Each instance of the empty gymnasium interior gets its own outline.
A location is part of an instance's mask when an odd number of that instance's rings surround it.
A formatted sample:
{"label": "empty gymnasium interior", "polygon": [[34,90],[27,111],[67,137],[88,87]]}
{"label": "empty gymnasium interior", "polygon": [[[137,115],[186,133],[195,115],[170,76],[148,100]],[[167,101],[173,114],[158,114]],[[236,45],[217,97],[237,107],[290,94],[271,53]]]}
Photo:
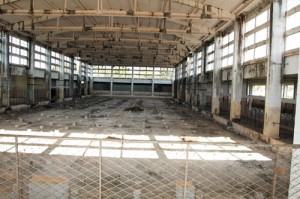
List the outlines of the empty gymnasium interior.
{"label": "empty gymnasium interior", "polygon": [[299,76],[300,20],[300,0],[295,0],[0,0],[0,185],[0,199],[133,199],[300,199],[300,98],[296,96],[300,91]]}

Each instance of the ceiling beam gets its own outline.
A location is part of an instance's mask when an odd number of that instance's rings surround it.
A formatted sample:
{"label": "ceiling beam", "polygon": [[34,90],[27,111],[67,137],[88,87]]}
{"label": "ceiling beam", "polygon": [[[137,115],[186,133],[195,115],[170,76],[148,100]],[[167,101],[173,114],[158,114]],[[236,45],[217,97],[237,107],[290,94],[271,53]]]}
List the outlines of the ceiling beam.
{"label": "ceiling beam", "polygon": [[98,9],[92,10],[54,10],[32,9],[34,10],[28,9],[1,9],[0,11],[2,16],[37,16],[35,17],[42,16],[55,16],[59,17],[64,16],[64,17],[79,16],[102,16],[125,17],[134,17],[157,18],[163,18],[186,19],[215,19],[219,20],[230,21],[235,19],[235,15],[231,13],[220,10],[221,9],[215,11],[209,7],[207,9],[203,9],[206,11],[202,13],[179,13],[174,12],[170,13],[160,12],[154,12],[138,11],[134,12],[131,10],[105,10],[99,11]]}
{"label": "ceiling beam", "polygon": [[98,37],[86,37],[88,36],[80,37],[82,36],[76,37],[70,37],[56,36],[41,35],[36,37],[36,39],[39,41],[49,41],[53,42],[66,41],[85,41],[104,42],[114,41],[118,42],[135,43],[141,43],[156,44],[160,44],[173,45],[182,44],[191,45],[196,44],[193,42],[185,41],[179,41],[181,40],[176,41],[163,39],[161,40],[155,38],[151,39],[145,39],[139,38],[141,39],[120,38],[117,40],[113,37],[108,38]]}
{"label": "ceiling beam", "polygon": [[21,0],[0,0],[0,6],[4,5],[8,5],[12,3],[14,3],[19,1]]}
{"label": "ceiling beam", "polygon": [[139,26],[139,27],[134,26],[130,27],[118,27],[98,26],[85,27],[81,26],[36,26],[34,27],[25,27],[21,30],[29,31],[44,32],[54,32],[59,31],[74,32],[79,31],[79,32],[83,31],[106,32],[123,32],[150,33],[159,33],[174,34],[179,34],[200,35],[204,35],[208,34],[206,30],[198,31],[183,30],[173,29],[167,29],[161,30],[160,28],[150,27],[143,27]]}

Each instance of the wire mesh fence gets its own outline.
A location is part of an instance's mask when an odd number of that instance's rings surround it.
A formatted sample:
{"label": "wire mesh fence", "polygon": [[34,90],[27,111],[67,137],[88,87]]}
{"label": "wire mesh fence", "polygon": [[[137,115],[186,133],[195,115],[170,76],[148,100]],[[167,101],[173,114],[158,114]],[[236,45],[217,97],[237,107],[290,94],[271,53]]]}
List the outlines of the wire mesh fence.
{"label": "wire mesh fence", "polygon": [[37,136],[35,132],[24,132],[19,136],[2,130],[0,140],[0,198],[6,199],[13,198],[35,199],[46,198],[138,198],[183,198],[187,199],[224,198],[298,198],[300,190],[299,175],[300,156],[298,147],[292,146],[278,146],[234,143],[229,141],[222,141],[215,139],[209,141],[199,137],[186,137],[171,141],[170,137],[166,139],[158,136],[154,142],[141,136],[126,140],[121,136],[104,136],[96,134],[67,135],[59,132],[48,133]]}

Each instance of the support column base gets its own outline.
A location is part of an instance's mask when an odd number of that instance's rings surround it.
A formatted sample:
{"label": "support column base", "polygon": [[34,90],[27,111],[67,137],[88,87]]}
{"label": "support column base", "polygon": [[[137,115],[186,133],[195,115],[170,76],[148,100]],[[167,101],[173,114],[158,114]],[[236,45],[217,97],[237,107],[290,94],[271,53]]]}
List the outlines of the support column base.
{"label": "support column base", "polygon": [[273,138],[279,138],[280,122],[281,108],[279,107],[267,107],[266,105],[265,109],[264,124],[263,134],[268,137]]}

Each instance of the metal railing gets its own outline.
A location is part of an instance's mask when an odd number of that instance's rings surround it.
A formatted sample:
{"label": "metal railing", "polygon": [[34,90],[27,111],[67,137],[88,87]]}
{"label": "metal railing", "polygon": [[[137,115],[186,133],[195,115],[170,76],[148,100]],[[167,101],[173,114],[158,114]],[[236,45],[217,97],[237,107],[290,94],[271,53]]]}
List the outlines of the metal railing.
{"label": "metal railing", "polygon": [[[201,142],[201,138],[183,137],[184,141],[164,141],[172,138],[164,138],[153,141],[149,140],[144,136],[139,136],[134,140],[125,140],[123,135],[106,136],[95,134],[67,134],[59,132],[45,133],[38,136],[38,132],[23,132],[23,135],[13,135],[8,131],[2,131],[0,139],[0,179],[0,197],[5,199],[12,198],[72,198],[181,198],[189,199],[196,198],[287,198],[290,193],[290,198],[298,198],[300,191],[298,178],[299,170],[299,164],[294,164],[300,162],[299,149],[295,146],[280,146],[245,144],[221,141],[217,139],[207,139]],[[291,170],[291,161],[292,157],[294,166]]]}
{"label": "metal railing", "polygon": [[280,130],[280,137],[286,139],[292,139],[293,137],[295,121],[295,116],[296,104],[288,103],[282,103],[281,109],[281,113]]}
{"label": "metal railing", "polygon": [[11,89],[10,92],[9,99],[10,97],[9,101],[10,99],[10,105],[14,105],[27,104],[29,103],[28,92],[28,90],[26,89]]}
{"label": "metal railing", "polygon": [[205,110],[207,110],[211,111],[212,103],[212,96],[210,95],[206,95],[206,99]]}
{"label": "metal railing", "polygon": [[229,119],[230,115],[231,103],[231,97],[229,96],[224,96],[220,97],[220,116],[222,116],[228,119]]}
{"label": "metal railing", "polygon": [[47,89],[35,89],[34,92],[33,96],[31,99],[30,96],[29,91],[26,89],[12,89],[11,88],[9,98],[10,96],[10,104],[11,106],[15,105],[26,104],[38,103],[39,102],[47,101],[49,100],[48,95],[49,94]]}
{"label": "metal railing", "polygon": [[241,118],[240,122],[246,126],[254,130],[261,132],[263,131],[264,117],[264,100],[260,100],[247,98],[242,98],[241,105]]}

